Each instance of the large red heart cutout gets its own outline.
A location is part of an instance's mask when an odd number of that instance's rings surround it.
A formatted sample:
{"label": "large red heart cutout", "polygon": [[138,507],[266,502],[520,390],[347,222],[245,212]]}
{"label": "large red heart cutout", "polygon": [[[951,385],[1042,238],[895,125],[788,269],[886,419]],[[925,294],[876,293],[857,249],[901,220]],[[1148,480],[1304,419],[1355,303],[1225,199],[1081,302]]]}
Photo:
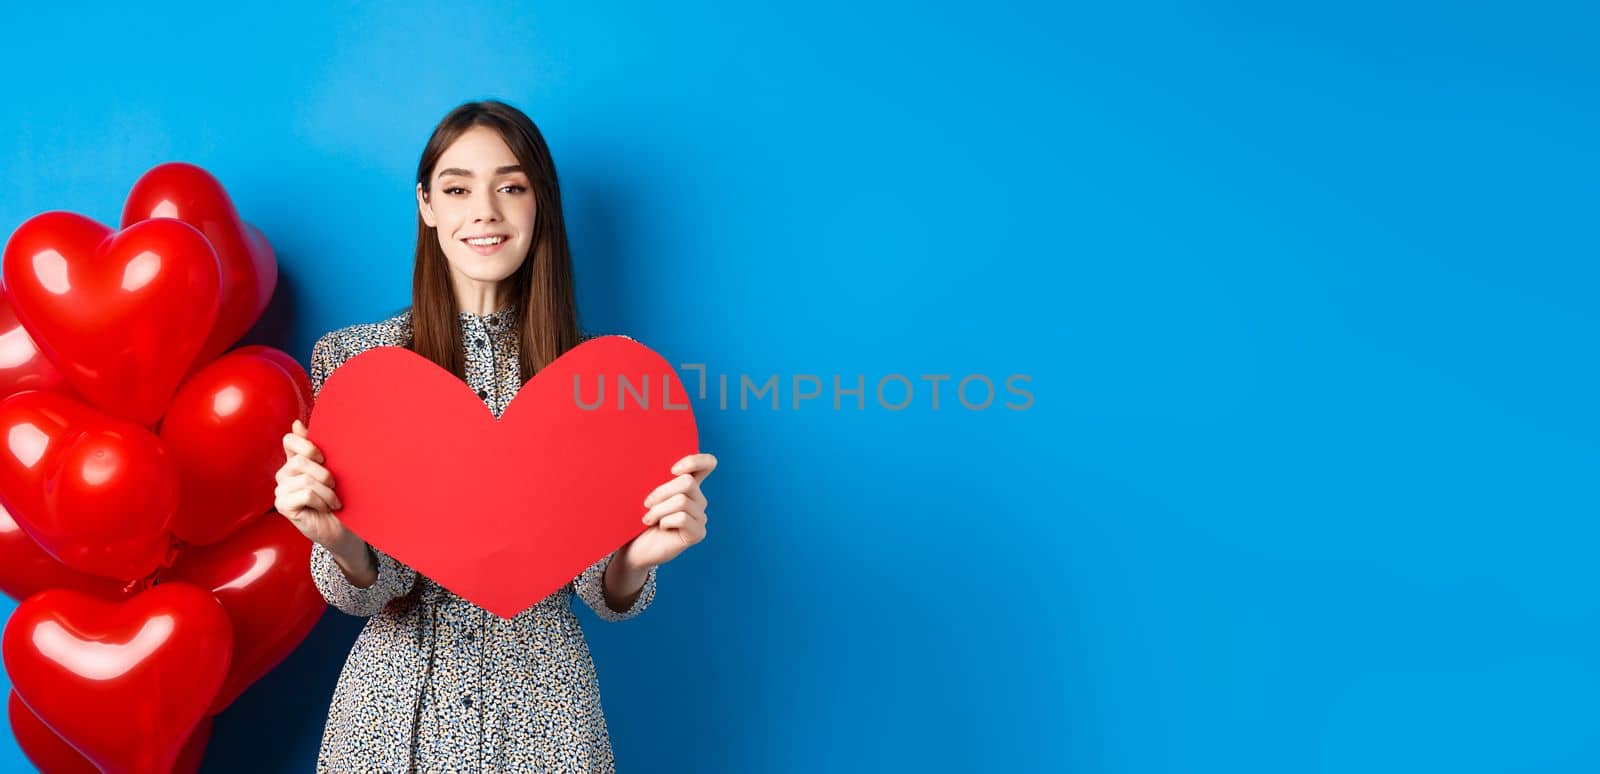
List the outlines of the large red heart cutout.
{"label": "large red heart cutout", "polygon": [[525,383],[497,420],[460,379],[417,354],[400,347],[374,347],[347,360],[324,382],[307,433],[323,452],[344,507],[336,514],[355,534],[454,593],[502,617],[515,617],[642,532],[643,498],[670,478],[675,461],[698,450],[697,430],[686,392],[668,362],[648,347],[622,336],[601,336],[574,347]]}
{"label": "large red heart cutout", "polygon": [[3,631],[3,663],[19,697],[44,723],[105,772],[168,772],[203,719],[228,670],[233,635],[227,613],[211,593],[185,583],[162,583],[125,602],[106,602],[68,589],[50,589],[27,599],[17,607]]}

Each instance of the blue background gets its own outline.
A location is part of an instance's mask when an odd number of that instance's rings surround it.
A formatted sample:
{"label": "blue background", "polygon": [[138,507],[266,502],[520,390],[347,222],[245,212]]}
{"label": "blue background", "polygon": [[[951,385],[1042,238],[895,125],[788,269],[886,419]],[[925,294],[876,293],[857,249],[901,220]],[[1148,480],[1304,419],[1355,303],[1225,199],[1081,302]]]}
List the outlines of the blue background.
{"label": "blue background", "polygon": [[[114,223],[127,189],[145,168],[177,158],[211,169],[277,248],[283,277],[273,308],[247,341],[276,343],[304,360],[321,332],[389,315],[408,302],[414,222],[411,175],[430,127],[461,100],[499,96],[526,110],[544,129],[561,172],[586,328],[634,335],[678,362],[704,362],[713,374],[910,376],[920,389],[911,408],[832,411],[830,394],[797,410],[698,408],[705,448],[717,454],[709,539],[663,569],[657,602],[638,620],[608,625],[584,611],[620,769],[633,772],[996,771],[1151,772],[1593,771],[1600,767],[1600,573],[1596,567],[1596,211],[1600,154],[1594,12],[1575,3],[1105,4],[811,1],[784,9],[731,3],[471,4],[149,8],[11,9],[0,84],[0,230],[44,209],[70,209]],[[331,610],[303,647],[218,719],[206,766],[213,771],[310,769],[336,675],[360,622]],[[1031,409],[932,407],[921,374],[1031,375]],[[8,735],[0,733],[0,768],[25,766]]]}

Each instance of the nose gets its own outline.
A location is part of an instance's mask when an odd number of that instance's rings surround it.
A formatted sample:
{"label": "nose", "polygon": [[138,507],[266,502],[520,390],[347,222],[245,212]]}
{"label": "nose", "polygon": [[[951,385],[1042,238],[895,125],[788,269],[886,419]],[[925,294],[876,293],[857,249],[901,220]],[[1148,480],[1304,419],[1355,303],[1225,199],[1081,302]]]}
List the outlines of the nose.
{"label": "nose", "polygon": [[484,222],[488,223],[497,222],[499,218],[497,204],[492,191],[475,194],[472,198],[472,216],[475,223]]}

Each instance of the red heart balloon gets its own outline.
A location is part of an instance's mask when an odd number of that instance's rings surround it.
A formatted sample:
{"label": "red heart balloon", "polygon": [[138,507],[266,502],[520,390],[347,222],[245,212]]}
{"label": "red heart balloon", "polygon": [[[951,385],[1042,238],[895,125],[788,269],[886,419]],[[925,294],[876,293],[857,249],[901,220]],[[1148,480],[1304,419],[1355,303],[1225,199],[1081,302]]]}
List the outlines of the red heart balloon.
{"label": "red heart balloon", "polygon": [[233,637],[226,611],[209,592],[184,583],[163,583],[123,602],[107,602],[69,590],[48,590],[25,600],[15,609],[3,635],[4,666],[21,700],[48,726],[104,772],[168,772],[201,722],[226,675]]}
{"label": "red heart balloon", "polygon": [[69,212],[47,212],[29,219],[14,232],[4,251],[3,279],[17,315],[42,350],[88,402],[116,416],[149,426],[156,423],[205,340],[218,314],[219,261],[206,238],[192,226],[173,219],[146,220],[115,233],[90,219]]}
{"label": "red heart balloon", "polygon": [[[99,769],[34,715],[12,690],[8,699],[8,713],[14,737],[24,755],[38,770],[47,774],[99,774]],[[190,736],[173,769],[174,774],[193,774],[199,770],[211,734],[212,720],[208,716]]]}
{"label": "red heart balloon", "polygon": [[24,704],[13,690],[8,697],[8,715],[14,738],[24,755],[39,771],[54,774],[99,774],[99,769],[46,725]]}
{"label": "red heart balloon", "polygon": [[121,223],[124,228],[150,218],[175,218],[199,229],[212,245],[221,264],[220,312],[195,361],[206,364],[226,350],[252,327],[267,305],[276,286],[277,266],[273,252],[264,235],[241,220],[231,199],[219,181],[203,168],[183,162],[168,162],[150,169],[136,182],[125,201]]}
{"label": "red heart balloon", "polygon": [[202,368],[178,390],[161,424],[160,437],[177,462],[182,482],[182,495],[172,531],[179,539],[192,544],[209,544],[222,540],[248,520],[273,507],[275,496],[275,472],[284,464],[282,438],[296,419],[306,421],[310,415],[294,378],[273,358],[259,355],[230,353]]}
{"label": "red heart balloon", "polygon": [[[671,464],[698,449],[694,418],[677,374],[659,354],[623,336],[603,336],[582,343],[551,363],[522,387],[497,420],[460,379],[413,352],[399,347],[375,347],[346,360],[325,382],[313,412],[308,434],[323,452],[345,507],[337,515],[355,533],[458,595],[504,618],[514,617],[644,530],[642,500],[669,477]],[[590,397],[602,376],[611,389],[598,409],[586,410],[575,400],[579,376]],[[618,400],[617,375],[625,375],[635,391],[643,384],[651,408]],[[677,402],[674,409],[664,405],[667,395]]]}
{"label": "red heart balloon", "polygon": [[170,549],[169,527],[179,504],[178,469],[158,438],[141,426],[107,416],[72,399],[52,392],[33,390],[13,395],[0,402],[0,502],[29,536],[50,555],[74,570],[121,580],[133,580],[147,576],[163,563]]}
{"label": "red heart balloon", "polygon": [[201,767],[212,730],[213,722],[212,717],[206,717],[200,723],[185,743],[172,769],[173,774],[195,774]]}
{"label": "red heart balloon", "polygon": [[43,353],[17,318],[8,294],[0,290],[0,399],[25,389],[52,389],[62,392],[71,392],[64,376]]}
{"label": "red heart balloon", "polygon": [[284,368],[294,381],[302,397],[306,412],[309,413],[314,401],[314,391],[312,382],[304,367],[292,356],[281,350],[263,345],[252,345],[235,349],[232,354],[250,354],[266,357]]}
{"label": "red heart balloon", "polygon": [[123,582],[73,571],[50,556],[33,539],[27,535],[4,508],[0,508],[0,591],[18,601],[48,588],[69,588],[106,599],[119,599],[133,594],[133,589]]}
{"label": "red heart balloon", "polygon": [[308,635],[327,607],[308,570],[312,543],[276,512],[259,516],[221,544],[185,549],[171,568],[160,573],[162,581],[180,581],[211,590],[229,614],[234,630],[234,650],[228,676],[209,711],[213,714],[223,711],[247,688],[279,664]]}

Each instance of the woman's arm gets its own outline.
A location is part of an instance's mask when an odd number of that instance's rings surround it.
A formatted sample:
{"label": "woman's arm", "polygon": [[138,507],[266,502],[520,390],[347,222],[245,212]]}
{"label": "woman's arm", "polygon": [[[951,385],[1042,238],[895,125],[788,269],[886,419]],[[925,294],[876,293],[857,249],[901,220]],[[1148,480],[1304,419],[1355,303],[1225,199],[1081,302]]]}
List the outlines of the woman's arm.
{"label": "woman's arm", "polygon": [[605,604],[616,612],[627,612],[637,600],[649,575],[648,568],[639,568],[631,567],[621,559],[613,558],[603,575],[603,590]]}
{"label": "woman's arm", "polygon": [[605,621],[616,622],[635,617],[649,607],[655,595],[657,568],[653,566],[643,570],[627,566],[625,562],[614,561],[622,550],[620,548],[589,567],[573,581],[573,590],[598,617]]}
{"label": "woman's arm", "polygon": [[410,592],[418,578],[415,571],[363,542],[360,549],[369,554],[371,578],[365,586],[357,584],[363,577],[351,577],[328,548],[320,544],[313,544],[311,559],[311,570],[315,584],[328,603],[346,614],[363,617],[374,615],[392,601]]}
{"label": "woman's arm", "polygon": [[361,588],[368,588],[376,581],[377,573],[376,558],[366,543],[352,532],[345,530],[342,537],[327,549],[335,563],[352,585]]}
{"label": "woman's arm", "polygon": [[586,570],[573,584],[575,592],[604,620],[617,621],[632,617],[647,608],[654,596],[658,567],[704,539],[706,532],[706,499],[699,483],[716,468],[717,461],[713,454],[695,453],[678,460],[672,467],[673,478],[655,489],[643,502],[647,512],[640,518],[647,528],[622,547]]}

